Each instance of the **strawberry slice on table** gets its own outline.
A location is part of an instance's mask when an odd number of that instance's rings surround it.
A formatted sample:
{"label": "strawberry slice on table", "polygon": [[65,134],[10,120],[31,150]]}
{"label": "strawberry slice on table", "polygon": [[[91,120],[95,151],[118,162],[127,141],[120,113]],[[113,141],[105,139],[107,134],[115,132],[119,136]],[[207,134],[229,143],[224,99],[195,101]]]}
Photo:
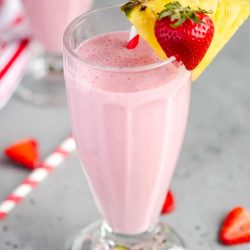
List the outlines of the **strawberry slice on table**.
{"label": "strawberry slice on table", "polygon": [[214,25],[212,19],[207,15],[212,13],[209,11],[203,10],[199,8],[196,10],[191,9],[190,6],[184,7],[177,1],[166,4],[164,9],[160,12],[156,21],[154,30],[156,38],[167,57],[174,56],[176,59],[184,64],[187,70],[192,70],[196,68],[204,57],[211,44],[214,34]]}
{"label": "strawberry slice on table", "polygon": [[163,211],[160,213],[165,214],[171,213],[174,209],[175,207],[175,202],[173,194],[170,190],[167,194],[162,210]]}
{"label": "strawberry slice on table", "polygon": [[241,207],[237,207],[230,211],[229,213],[226,217],[224,222],[220,231],[220,239],[223,244],[228,245],[240,244],[250,242],[250,212]]}
{"label": "strawberry slice on table", "polygon": [[39,162],[38,144],[36,140],[32,139],[25,139],[9,146],[10,147],[6,148],[4,152],[6,156],[14,162],[24,166],[25,167],[29,169],[34,169],[38,166]]}

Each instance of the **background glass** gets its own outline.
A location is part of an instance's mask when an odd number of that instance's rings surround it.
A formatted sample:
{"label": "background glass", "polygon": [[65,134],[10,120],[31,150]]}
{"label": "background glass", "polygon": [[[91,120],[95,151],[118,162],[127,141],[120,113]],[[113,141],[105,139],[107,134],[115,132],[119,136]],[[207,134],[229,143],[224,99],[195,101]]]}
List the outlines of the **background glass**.
{"label": "background glass", "polygon": [[18,91],[19,97],[35,104],[46,105],[65,105],[65,90],[63,82],[62,50],[63,44],[62,39],[64,31],[69,22],[79,15],[89,10],[94,0],[41,0],[37,1],[31,0],[22,0],[25,10],[27,14],[34,37],[39,43],[34,46],[35,54],[35,59],[31,62],[27,72]]}

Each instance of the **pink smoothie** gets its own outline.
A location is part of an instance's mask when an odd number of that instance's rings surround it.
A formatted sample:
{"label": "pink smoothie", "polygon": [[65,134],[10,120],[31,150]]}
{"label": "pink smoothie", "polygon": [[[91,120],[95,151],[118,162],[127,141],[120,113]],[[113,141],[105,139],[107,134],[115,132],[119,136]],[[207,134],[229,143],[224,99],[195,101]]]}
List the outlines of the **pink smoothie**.
{"label": "pink smoothie", "polygon": [[[116,232],[128,234],[137,234],[145,231],[156,224],[165,198],[181,147],[188,113],[190,96],[190,72],[180,68],[171,63],[146,71],[136,71],[136,66],[144,66],[159,62],[154,53],[145,42],[141,41],[138,47],[132,51],[125,48],[128,37],[128,32],[116,32],[114,33],[107,33],[83,42],[76,51],[79,57],[90,64],[102,66],[123,67],[119,69],[99,69],[75,59],[65,51],[65,73],[69,106],[71,114],[73,130],[83,168],[94,194],[97,203],[108,225]],[[131,71],[128,67],[134,67],[134,72]]]}
{"label": "pink smoothie", "polygon": [[37,40],[44,46],[46,50],[52,53],[61,53],[62,49],[62,39],[64,31],[66,27],[74,18],[90,9],[93,0],[22,0],[26,11],[29,18],[31,27],[34,35]]}

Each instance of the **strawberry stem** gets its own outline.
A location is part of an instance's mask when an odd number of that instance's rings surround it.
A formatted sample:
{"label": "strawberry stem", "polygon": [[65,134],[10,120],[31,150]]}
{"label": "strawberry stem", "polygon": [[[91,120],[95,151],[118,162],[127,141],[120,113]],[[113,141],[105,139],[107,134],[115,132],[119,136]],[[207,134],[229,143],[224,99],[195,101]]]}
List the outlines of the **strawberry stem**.
{"label": "strawberry stem", "polygon": [[180,26],[182,24],[188,19],[192,20],[192,21],[197,23],[201,23],[201,21],[197,15],[199,13],[208,14],[212,14],[213,12],[214,11],[209,11],[199,8],[196,10],[191,9],[189,6],[185,7],[182,6],[178,1],[174,1],[165,5],[165,9],[163,10],[158,14],[158,18],[159,20],[163,18],[168,17],[172,20],[176,22],[171,25],[172,28],[176,28]]}

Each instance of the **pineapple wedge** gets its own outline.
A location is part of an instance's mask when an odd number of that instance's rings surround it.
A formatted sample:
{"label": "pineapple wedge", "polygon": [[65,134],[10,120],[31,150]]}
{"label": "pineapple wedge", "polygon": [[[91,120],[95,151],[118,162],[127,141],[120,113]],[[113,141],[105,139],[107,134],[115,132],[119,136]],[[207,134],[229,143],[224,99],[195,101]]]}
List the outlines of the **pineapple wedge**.
{"label": "pineapple wedge", "polygon": [[[215,32],[213,40],[205,56],[201,62],[193,72],[193,80],[196,80],[212,61],[225,45],[231,38],[248,17],[250,14],[250,0],[178,0],[184,6],[189,6],[196,9],[199,8],[207,10],[211,10],[214,12],[210,16],[214,22]],[[123,6],[122,8],[131,23],[136,27],[137,31],[143,39],[147,41],[154,51],[156,52],[160,59],[164,59],[167,57],[161,48],[154,34],[154,28],[158,13],[160,13],[166,4],[173,0],[131,0],[128,4]]]}
{"label": "pineapple wedge", "polygon": [[212,16],[213,21],[215,26],[215,32],[213,40],[210,47],[207,52],[205,56],[201,62],[198,66],[193,72],[193,80],[197,79],[201,74],[213,60],[216,56],[233,36],[239,28],[246,20],[250,14],[250,1],[246,0],[218,0],[217,6],[216,10]]}

